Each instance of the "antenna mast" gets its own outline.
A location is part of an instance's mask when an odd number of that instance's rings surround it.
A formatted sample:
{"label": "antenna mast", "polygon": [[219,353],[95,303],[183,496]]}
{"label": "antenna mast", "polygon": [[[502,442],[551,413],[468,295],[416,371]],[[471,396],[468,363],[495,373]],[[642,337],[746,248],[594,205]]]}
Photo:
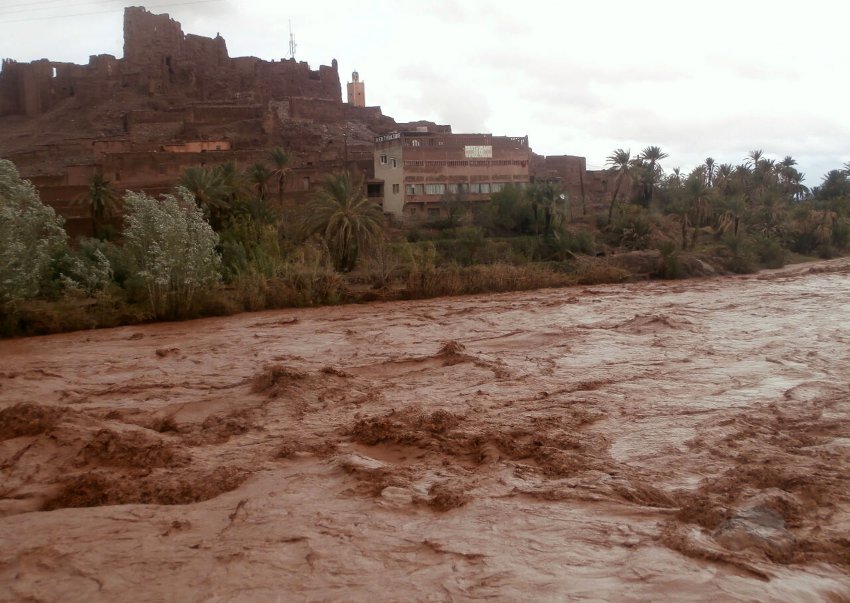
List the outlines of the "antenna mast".
{"label": "antenna mast", "polygon": [[297,45],[295,42],[294,37],[292,30],[291,19],[289,21],[290,38],[289,43],[289,58],[295,60],[295,57]]}

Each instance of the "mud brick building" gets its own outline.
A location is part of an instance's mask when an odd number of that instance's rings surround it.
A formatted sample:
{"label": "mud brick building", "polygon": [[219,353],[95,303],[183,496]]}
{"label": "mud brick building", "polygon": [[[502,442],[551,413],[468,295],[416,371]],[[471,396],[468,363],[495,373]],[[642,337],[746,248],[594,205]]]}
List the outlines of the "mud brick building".
{"label": "mud brick building", "polygon": [[[135,189],[155,195],[171,190],[186,169],[233,162],[243,170],[258,162],[269,164],[269,150],[279,146],[290,152],[292,173],[287,179],[284,199],[291,209],[300,206],[325,176],[345,169],[359,172],[368,180],[368,195],[382,202],[385,212],[401,219],[439,214],[445,200],[455,194],[480,203],[508,184],[521,184],[537,178],[556,179],[576,199],[587,182],[584,158],[570,156],[542,157],[532,154],[527,138],[451,133],[451,127],[425,122],[401,124],[383,114],[379,106],[365,106],[365,85],[356,71],[347,85],[347,102],[343,102],[337,61],[313,69],[306,63],[288,59],[266,61],[255,57],[230,57],[224,38],[184,34],[180,24],[165,14],[153,14],[138,6],[124,9],[124,58],[104,54],[91,57],[85,66],[44,59],[24,64],[4,58],[0,72],[0,157],[14,161],[23,176],[33,181],[44,200],[66,218],[66,227],[72,235],[92,234],[90,210],[83,199],[94,174],[102,174],[118,192]],[[271,198],[277,199],[277,179],[270,180]]]}
{"label": "mud brick building", "polygon": [[[229,57],[225,39],[184,34],[180,24],[165,14],[157,15],[133,6],[124,13],[124,58],[105,55],[92,56],[86,66],[43,59],[26,64],[4,59],[0,73],[0,157],[14,161],[24,177],[32,180],[43,198],[67,219],[66,226],[73,235],[91,233],[90,211],[82,199],[94,174],[101,173],[115,188],[159,194],[172,188],[186,168],[235,162],[241,170],[257,162],[269,162],[269,149],[279,146],[291,153],[293,173],[286,181],[286,200],[297,206],[325,176],[347,168],[372,176],[374,136],[400,127],[394,120],[382,114],[380,107],[365,107],[365,84],[356,78],[352,102],[344,103],[336,59],[314,70],[306,63],[288,59],[267,61],[252,57]],[[275,194],[278,180],[272,178],[269,184]]]}
{"label": "mud brick building", "polygon": [[440,215],[449,199],[460,198],[470,202],[485,202],[490,200],[491,195],[509,185],[523,185],[529,182],[531,154],[527,137],[494,136],[490,134],[455,134],[448,131],[421,131],[403,131],[386,134],[375,139],[374,166],[375,179],[380,189],[384,212],[402,220],[417,220]]}

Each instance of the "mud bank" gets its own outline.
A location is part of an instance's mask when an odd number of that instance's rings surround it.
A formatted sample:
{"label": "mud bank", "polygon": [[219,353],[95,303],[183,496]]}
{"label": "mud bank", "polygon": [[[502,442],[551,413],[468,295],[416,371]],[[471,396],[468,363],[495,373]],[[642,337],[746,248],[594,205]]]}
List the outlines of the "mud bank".
{"label": "mud bank", "polygon": [[0,342],[0,601],[289,601],[460,601],[481,599],[555,601],[850,601],[850,260],[842,259],[751,276],[668,283],[659,282],[263,313]]}

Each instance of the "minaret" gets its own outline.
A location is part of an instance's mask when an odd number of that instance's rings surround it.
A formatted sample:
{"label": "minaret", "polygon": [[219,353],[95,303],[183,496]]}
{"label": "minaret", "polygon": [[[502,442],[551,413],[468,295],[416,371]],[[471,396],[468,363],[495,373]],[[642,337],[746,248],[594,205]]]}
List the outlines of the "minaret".
{"label": "minaret", "polygon": [[360,81],[358,72],[355,70],[352,74],[352,82],[347,84],[347,90],[348,104],[358,107],[365,107],[365,83]]}

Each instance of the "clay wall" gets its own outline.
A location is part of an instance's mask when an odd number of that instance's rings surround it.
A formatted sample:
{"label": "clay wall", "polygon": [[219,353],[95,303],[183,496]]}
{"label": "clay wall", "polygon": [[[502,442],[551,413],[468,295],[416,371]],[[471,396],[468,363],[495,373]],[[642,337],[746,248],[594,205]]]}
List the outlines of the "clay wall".
{"label": "clay wall", "polygon": [[321,65],[318,71],[310,70],[308,63],[291,60],[268,62],[255,59],[254,69],[256,76],[254,87],[261,90],[265,100],[289,97],[299,97],[323,99],[342,104],[341,86],[335,59],[330,67]]}
{"label": "clay wall", "polygon": [[346,120],[362,122],[374,127],[375,126],[392,129],[396,129],[398,126],[392,118],[383,115],[381,107],[377,106],[371,107],[360,107],[347,104],[343,106],[344,108],[344,116]]}
{"label": "clay wall", "polygon": [[243,105],[239,106],[194,106],[187,113],[186,121],[189,123],[202,124],[219,124],[251,119],[258,119],[262,118],[264,111],[261,105]]}
{"label": "clay wall", "polygon": [[[592,204],[595,210],[599,210],[607,208],[616,185],[616,181],[617,175],[608,170],[587,171],[587,179],[588,205]],[[627,198],[632,188],[632,179],[626,176],[621,184],[618,197],[621,201]]]}
{"label": "clay wall", "polygon": [[64,184],[68,186],[75,186],[88,187],[91,179],[97,171],[97,166],[90,164],[83,165],[71,165],[67,167],[66,176]]}
{"label": "clay wall", "polygon": [[216,151],[228,151],[232,148],[230,142],[225,140],[217,141],[192,141],[170,145],[163,145],[162,150],[169,153],[198,153]]}
{"label": "clay wall", "polygon": [[335,101],[312,98],[290,98],[289,118],[302,119],[322,123],[334,123],[343,121],[345,117],[344,105]]}
{"label": "clay wall", "polygon": [[560,155],[543,156],[534,154],[532,158],[530,174],[533,180],[553,182],[560,186],[569,196],[570,200],[574,207],[588,207],[588,198],[589,189],[585,158],[580,156]]}
{"label": "clay wall", "polygon": [[152,70],[161,71],[165,66],[164,57],[170,56],[174,58],[179,57],[184,37],[180,24],[165,14],[157,15],[149,13],[140,7],[127,7],[124,13],[124,61],[129,69]]}
{"label": "clay wall", "polygon": [[180,122],[188,121],[191,113],[181,109],[175,110],[137,110],[131,111],[126,114],[126,120],[130,127],[137,124]]}
{"label": "clay wall", "polygon": [[97,140],[91,141],[92,150],[95,157],[109,153],[119,153],[130,152],[133,150],[134,146],[132,142],[128,140],[102,140]]}

